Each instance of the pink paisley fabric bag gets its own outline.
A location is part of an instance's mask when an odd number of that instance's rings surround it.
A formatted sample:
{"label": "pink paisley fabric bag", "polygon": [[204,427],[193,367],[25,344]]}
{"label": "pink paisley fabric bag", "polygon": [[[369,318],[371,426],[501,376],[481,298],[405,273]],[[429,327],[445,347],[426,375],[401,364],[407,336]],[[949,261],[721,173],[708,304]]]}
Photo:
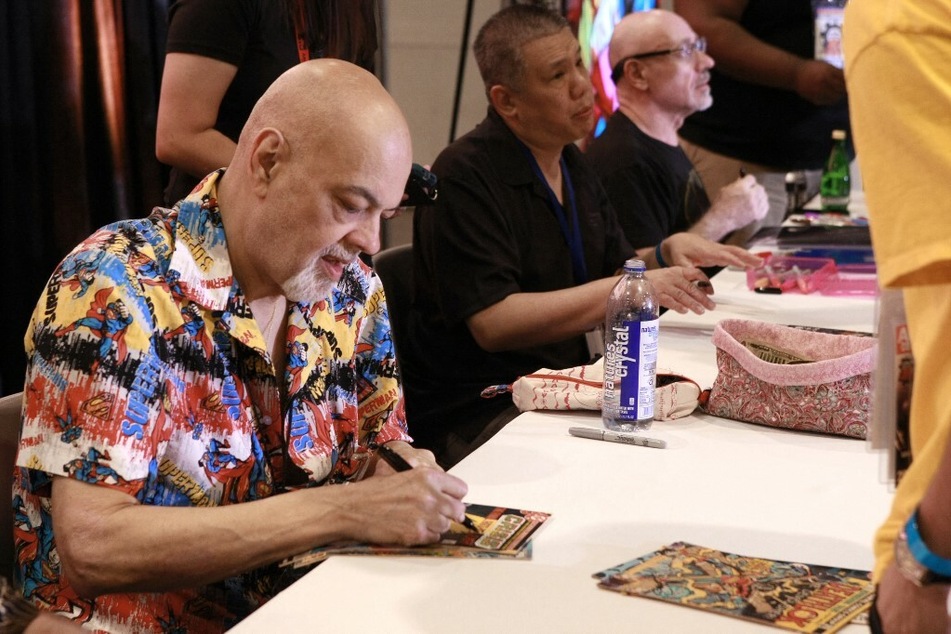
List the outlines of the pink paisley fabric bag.
{"label": "pink paisley fabric bag", "polygon": [[862,439],[867,435],[872,396],[870,374],[875,364],[877,341],[874,337],[849,334],[834,334],[762,322],[742,320],[722,320],[715,328],[712,340],[717,350],[718,374],[706,399],[701,400],[705,412],[721,417],[790,429],[839,435]]}

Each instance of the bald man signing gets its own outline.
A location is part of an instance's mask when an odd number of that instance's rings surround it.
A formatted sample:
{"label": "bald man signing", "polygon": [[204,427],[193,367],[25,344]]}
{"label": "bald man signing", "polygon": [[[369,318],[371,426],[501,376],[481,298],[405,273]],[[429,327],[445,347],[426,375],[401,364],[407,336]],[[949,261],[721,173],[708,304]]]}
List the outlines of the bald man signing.
{"label": "bald man signing", "polygon": [[[431,453],[410,447],[381,282],[356,256],[379,250],[379,223],[399,204],[411,164],[411,140],[400,109],[371,74],[343,61],[317,60],[294,67],[279,78],[256,105],[242,133],[231,165],[210,175],[174,209],[155,209],[147,219],[122,221],[99,230],[58,266],[37,306],[26,339],[29,358],[22,435],[14,493],[18,560],[26,595],[37,605],[104,631],[224,631],[272,595],[279,559],[340,539],[405,545],[433,542],[464,514],[465,483],[438,468]],[[416,468],[398,474],[376,457],[375,448],[385,443]]]}
{"label": "bald man signing", "polygon": [[722,240],[738,229],[763,218],[769,209],[766,193],[752,175],[742,176],[719,191],[712,204],[697,173],[678,142],[678,131],[687,116],[710,107],[712,103],[709,84],[709,70],[715,63],[706,53],[705,43],[679,15],[668,11],[654,10],[630,14],[619,22],[612,36],[609,52],[619,105],[602,134],[590,144],[588,154],[616,211],[627,238],[637,250],[653,247],[675,233],[686,232],[714,241]]}

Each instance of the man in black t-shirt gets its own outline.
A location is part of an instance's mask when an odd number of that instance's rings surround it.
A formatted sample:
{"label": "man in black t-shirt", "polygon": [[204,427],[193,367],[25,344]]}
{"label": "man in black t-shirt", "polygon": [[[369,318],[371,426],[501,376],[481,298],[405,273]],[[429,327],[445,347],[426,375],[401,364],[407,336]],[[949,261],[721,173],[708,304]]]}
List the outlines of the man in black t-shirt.
{"label": "man in black t-shirt", "polygon": [[372,71],[377,44],[375,21],[375,0],[204,0],[174,0],[169,8],[169,25],[156,132],[156,156],[171,168],[165,201],[169,207],[187,195],[205,174],[230,163],[240,133],[256,101],[282,73],[306,59],[329,56],[344,59]]}
{"label": "man in black t-shirt", "polygon": [[[583,335],[603,322],[607,296],[617,280],[614,274],[634,253],[596,176],[572,142],[587,135],[594,123],[593,94],[577,41],[561,15],[532,5],[516,5],[500,11],[483,26],[475,42],[475,52],[490,103],[488,115],[478,127],[446,148],[432,165],[441,182],[435,207],[417,209],[414,217],[415,301],[408,327],[413,345],[400,348],[399,357],[407,403],[407,420],[417,445],[432,449],[443,466],[452,466],[515,415],[510,398],[482,399],[479,394],[485,387],[508,383],[542,367],[561,369],[589,362],[591,355]],[[741,249],[706,242],[700,250],[694,240],[666,241],[661,258],[672,264],[694,264],[660,269],[652,253],[647,256],[649,271],[661,304],[683,312],[711,310],[715,305],[696,283],[707,279],[695,266],[736,264],[753,265],[757,260]]]}
{"label": "man in black t-shirt", "polygon": [[720,190],[712,205],[700,179],[678,142],[678,131],[687,115],[710,107],[712,100],[708,80],[713,61],[705,52],[705,41],[699,38],[682,18],[668,11],[656,10],[628,15],[616,26],[608,51],[620,104],[603,133],[590,144],[588,156],[617,212],[626,235],[636,249],[652,248],[674,233],[688,231],[711,240],[722,240],[735,230],[762,218],[768,210],[766,193],[752,175],[742,176]]}

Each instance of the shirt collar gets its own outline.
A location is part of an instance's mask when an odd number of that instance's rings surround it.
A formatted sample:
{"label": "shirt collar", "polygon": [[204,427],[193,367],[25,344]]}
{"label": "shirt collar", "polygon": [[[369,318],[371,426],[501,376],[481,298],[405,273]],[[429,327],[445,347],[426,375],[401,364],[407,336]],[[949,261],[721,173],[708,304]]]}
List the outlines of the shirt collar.
{"label": "shirt collar", "polygon": [[266,342],[241,290],[234,277],[224,229],[217,200],[217,189],[225,170],[221,169],[206,177],[197,188],[177,205],[178,216],[174,228],[174,249],[170,263],[168,280],[182,296],[205,309],[221,313],[219,325],[231,336],[253,349],[269,361]]}
{"label": "shirt collar", "polygon": [[234,278],[224,229],[217,200],[217,187],[225,169],[221,169],[207,176],[192,193],[177,204],[178,214],[174,229],[174,249],[170,264],[170,275],[177,284],[181,294],[191,301],[209,310],[225,310],[232,295],[240,293]]}
{"label": "shirt collar", "polygon": [[[497,162],[499,177],[508,185],[521,185],[532,184],[537,195],[543,197],[547,196],[543,183],[539,182],[525,154],[525,146],[495,110],[489,105],[486,123],[505,146],[494,158]],[[572,145],[568,145],[563,148],[561,156],[569,167],[573,167],[575,162],[573,154],[569,149]]]}

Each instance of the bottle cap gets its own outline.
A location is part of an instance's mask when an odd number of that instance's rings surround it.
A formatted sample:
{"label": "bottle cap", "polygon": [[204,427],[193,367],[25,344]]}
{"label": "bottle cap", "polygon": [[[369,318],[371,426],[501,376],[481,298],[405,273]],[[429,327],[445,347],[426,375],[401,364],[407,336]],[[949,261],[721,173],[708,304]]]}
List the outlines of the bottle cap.
{"label": "bottle cap", "polygon": [[646,265],[644,261],[636,258],[626,260],[624,267],[625,272],[642,272],[646,271]]}
{"label": "bottle cap", "polygon": [[846,132],[843,130],[832,130],[832,139],[838,141],[846,139]]}

